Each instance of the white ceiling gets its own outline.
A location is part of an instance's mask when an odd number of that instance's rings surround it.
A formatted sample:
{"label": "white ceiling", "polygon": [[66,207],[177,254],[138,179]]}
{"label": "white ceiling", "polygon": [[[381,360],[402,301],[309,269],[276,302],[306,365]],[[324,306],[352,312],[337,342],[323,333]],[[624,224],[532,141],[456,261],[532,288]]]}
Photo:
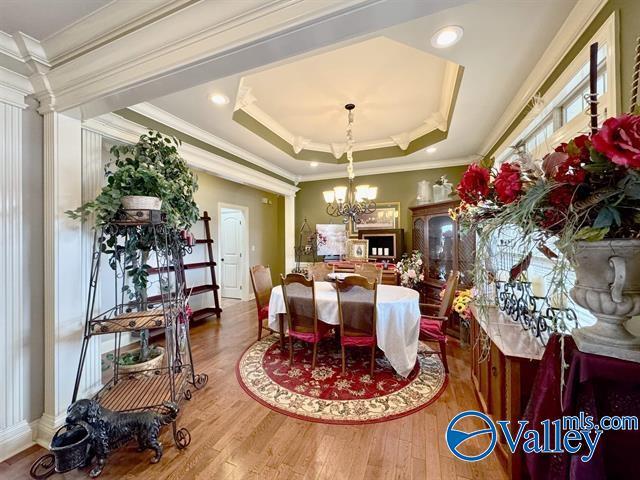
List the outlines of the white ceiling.
{"label": "white ceiling", "polygon": [[[484,153],[480,151],[481,145],[575,4],[575,0],[543,0],[531,1],[499,0],[481,0],[443,11],[320,50],[324,52],[375,37],[383,36],[462,65],[465,70],[447,139],[437,144],[437,151],[432,155],[420,150],[404,157],[356,163],[356,169],[370,168],[409,163],[442,163]],[[314,169],[306,162],[294,158],[232,120],[234,99],[241,77],[274,67],[266,64],[263,68],[217,80],[153,100],[152,104],[174,115],[296,175],[329,175],[344,171],[344,165],[321,164]],[[461,25],[465,30],[461,41],[451,48],[438,50],[431,47],[430,39],[433,33],[444,25]],[[215,92],[225,93],[232,101],[223,107],[214,106],[207,98]],[[318,51],[277,64],[280,65],[319,53]],[[336,75],[348,76],[348,69],[336,69]],[[288,92],[287,83],[279,86],[278,90]],[[296,103],[297,98],[292,97],[282,102]],[[301,71],[299,75],[304,77],[307,72]],[[374,80],[369,88],[376,88]]]}
{"label": "white ceiling", "polygon": [[446,131],[448,114],[454,95],[458,66],[439,57],[384,37],[370,39],[248,75],[242,78],[236,105],[291,144],[303,142],[305,150],[332,152],[331,144],[341,145],[337,158],[344,150],[347,115],[344,104],[355,103],[353,131],[356,151],[397,145],[396,140],[408,137],[412,140],[438,128]]}
{"label": "white ceiling", "polygon": [[38,40],[42,40],[92,12],[109,3],[112,0],[0,0],[0,30],[10,34],[20,31]]}

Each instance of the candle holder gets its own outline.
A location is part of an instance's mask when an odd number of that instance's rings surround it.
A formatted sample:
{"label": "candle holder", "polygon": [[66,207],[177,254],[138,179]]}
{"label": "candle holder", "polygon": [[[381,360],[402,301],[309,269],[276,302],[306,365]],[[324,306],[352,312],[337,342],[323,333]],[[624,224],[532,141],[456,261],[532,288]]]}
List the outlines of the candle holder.
{"label": "candle holder", "polygon": [[574,310],[568,307],[560,307],[550,305],[548,297],[535,295],[532,288],[532,283],[528,281],[503,281],[495,280],[497,296],[495,301],[498,308],[506,314],[515,322],[519,323],[523,329],[530,332],[544,345],[550,333],[558,331],[569,334],[572,328],[577,327],[577,316]]}

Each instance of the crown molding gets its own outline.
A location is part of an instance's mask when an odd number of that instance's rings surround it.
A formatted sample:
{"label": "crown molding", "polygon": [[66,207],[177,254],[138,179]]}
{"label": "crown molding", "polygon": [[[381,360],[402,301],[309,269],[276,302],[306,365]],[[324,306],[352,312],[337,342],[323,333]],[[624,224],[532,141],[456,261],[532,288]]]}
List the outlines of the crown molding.
{"label": "crown molding", "polygon": [[137,2],[114,0],[43,39],[42,43],[51,61],[52,65],[56,66],[71,60],[147,25],[161,19],[193,4],[200,0],[155,0],[151,2]]}
{"label": "crown molding", "polygon": [[181,132],[243,159],[253,164],[269,170],[284,178],[294,181],[298,181],[298,176],[291,172],[257,156],[250,152],[239,147],[234,144],[212,134],[148,102],[137,104],[127,108],[133,111]]}
{"label": "crown molding", "polygon": [[483,145],[481,151],[488,152],[494,147],[504,133],[531,100],[545,80],[554,70],[579,36],[585,31],[609,0],[579,0],[576,4],[539,60],[508,106]]}
{"label": "crown molding", "polygon": [[13,71],[2,67],[0,67],[0,102],[6,103],[23,109],[28,106],[25,100],[25,97],[33,92],[31,84],[28,78]]}
{"label": "crown molding", "polygon": [[[190,167],[231,181],[267,191],[287,196],[295,195],[299,188],[260,172],[184,142],[178,149]],[[148,129],[138,124],[125,119],[115,114],[106,114],[83,122],[82,127],[122,142],[134,143],[138,140],[139,136],[148,131]]]}
{"label": "crown molding", "polygon": [[[391,161],[394,159],[387,159],[392,163],[388,166],[366,167],[361,164],[356,165],[356,177],[361,176],[375,175],[433,169],[467,165],[478,159],[477,155],[457,158],[422,162],[395,164]],[[346,177],[346,170],[344,169],[334,171],[300,176],[300,182],[306,182],[322,180],[342,178]]]}

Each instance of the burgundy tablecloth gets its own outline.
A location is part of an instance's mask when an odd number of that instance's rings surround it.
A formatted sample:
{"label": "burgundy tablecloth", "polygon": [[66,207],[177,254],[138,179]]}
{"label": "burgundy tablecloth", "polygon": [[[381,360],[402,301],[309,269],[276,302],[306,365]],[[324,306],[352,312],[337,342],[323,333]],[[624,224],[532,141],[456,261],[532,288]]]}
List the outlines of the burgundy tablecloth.
{"label": "burgundy tablecloth", "polygon": [[[564,337],[564,359],[569,366],[565,373],[565,383],[562,403],[560,399],[561,345],[560,336],[553,336],[548,343],[537,374],[532,395],[523,417],[537,427],[543,419],[556,419],[566,415],[577,415],[582,411],[593,417],[596,423],[604,415],[634,415],[640,417],[640,364],[597,355],[580,352],[571,337]],[[579,457],[583,454],[525,454],[528,471],[534,480],[559,480],[563,479],[586,480],[640,479],[640,431],[604,431],[590,462],[582,462]]]}

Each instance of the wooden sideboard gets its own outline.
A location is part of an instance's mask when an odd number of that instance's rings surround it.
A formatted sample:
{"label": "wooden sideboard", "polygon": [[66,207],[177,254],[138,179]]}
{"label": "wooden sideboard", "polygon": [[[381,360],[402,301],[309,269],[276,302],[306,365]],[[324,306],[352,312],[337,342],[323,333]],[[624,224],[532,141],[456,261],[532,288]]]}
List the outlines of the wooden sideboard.
{"label": "wooden sideboard", "polygon": [[[471,334],[472,356],[471,377],[474,389],[482,409],[494,420],[509,420],[513,426],[521,420],[529,398],[536,374],[544,349],[540,342],[495,307],[489,307],[483,312],[472,305]],[[510,479],[517,480],[528,478],[522,452],[512,454],[507,446],[505,438],[500,433],[495,451]]]}

